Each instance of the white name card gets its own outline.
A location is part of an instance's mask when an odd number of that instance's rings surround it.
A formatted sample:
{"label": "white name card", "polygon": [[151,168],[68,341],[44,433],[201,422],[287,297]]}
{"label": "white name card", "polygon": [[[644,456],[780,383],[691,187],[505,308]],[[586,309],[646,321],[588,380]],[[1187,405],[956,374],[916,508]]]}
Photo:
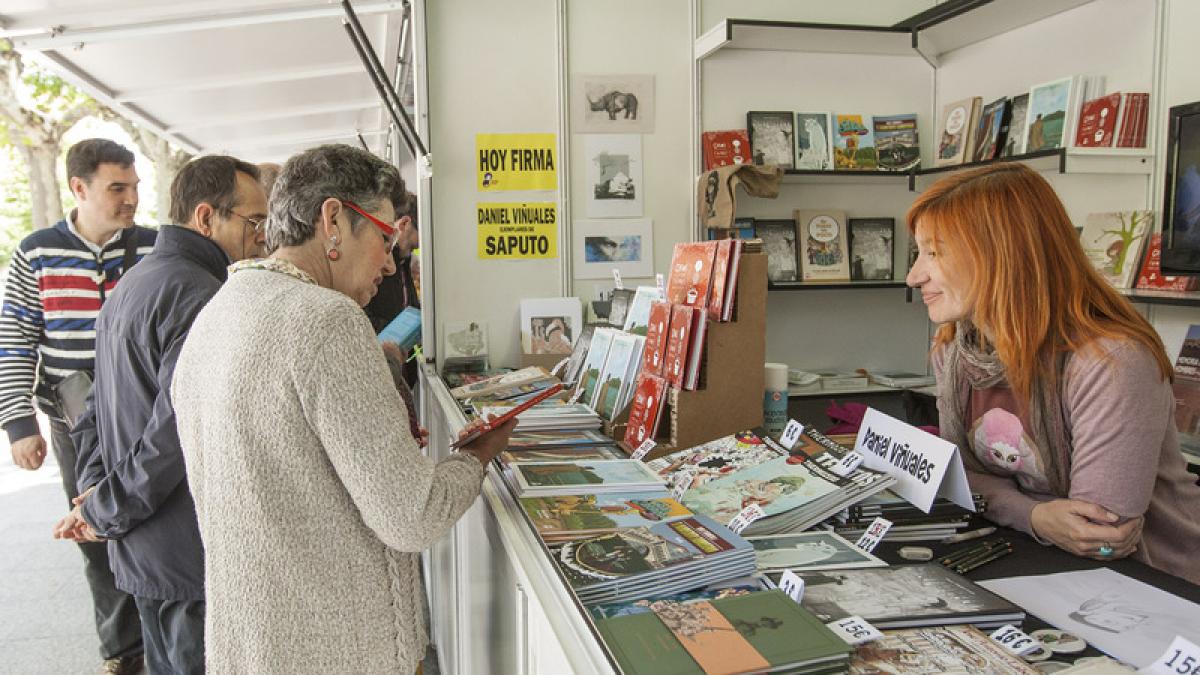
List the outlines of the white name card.
{"label": "white name card", "polygon": [[780,444],[787,450],[791,450],[799,439],[803,430],[803,425],[794,419],[789,420],[782,433],[779,440]]}
{"label": "white name card", "polygon": [[863,456],[863,466],[895,476],[897,482],[891,489],[925,512],[929,512],[935,498],[941,496],[971,511],[975,509],[961,457],[955,445],[873,409],[869,409],[863,419],[854,450]]}
{"label": "white name card", "polygon": [[805,587],[805,581],[791,570],[785,570],[781,576],[778,586],[780,590],[784,591],[787,595],[797,603],[801,603]]}
{"label": "white name card", "polygon": [[882,633],[863,618],[856,616],[851,616],[843,619],[831,622],[825,625],[850,645],[858,645],[878,639],[882,637]]}
{"label": "white name card", "polygon": [[1037,650],[1042,645],[1038,640],[1024,633],[1013,625],[1009,624],[1004,626],[990,634],[990,638],[1002,646],[1011,653],[1018,656]]}
{"label": "white name card", "polygon": [[846,477],[862,464],[863,458],[861,454],[852,451],[846,453],[840,461],[831,468],[832,472],[841,477]]}
{"label": "white name card", "polygon": [[1174,640],[1163,655],[1153,663],[1137,671],[1146,675],[1200,675],[1200,647],[1181,636],[1176,636]]}

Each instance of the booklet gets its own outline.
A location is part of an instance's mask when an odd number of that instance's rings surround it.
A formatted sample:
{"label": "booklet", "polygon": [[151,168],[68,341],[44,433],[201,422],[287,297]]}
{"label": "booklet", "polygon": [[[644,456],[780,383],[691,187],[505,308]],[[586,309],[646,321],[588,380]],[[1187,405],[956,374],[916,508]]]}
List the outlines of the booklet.
{"label": "booklet", "polygon": [[420,310],[414,307],[407,307],[379,332],[377,338],[380,343],[389,342],[397,344],[401,349],[406,350],[410,349],[421,340],[421,330],[422,326]]}

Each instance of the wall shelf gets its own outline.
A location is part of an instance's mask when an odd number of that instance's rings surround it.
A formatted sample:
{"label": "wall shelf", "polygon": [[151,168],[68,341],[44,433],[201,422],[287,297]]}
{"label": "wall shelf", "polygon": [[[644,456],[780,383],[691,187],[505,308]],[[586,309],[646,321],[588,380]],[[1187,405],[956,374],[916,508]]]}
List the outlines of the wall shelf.
{"label": "wall shelf", "polygon": [[903,187],[909,179],[909,172],[875,171],[841,171],[819,170],[804,170],[786,169],[781,182],[792,184],[859,184],[866,182],[884,183],[891,182]]}
{"label": "wall shelf", "polygon": [[850,289],[906,288],[905,282],[901,280],[859,280],[855,281],[819,282],[768,282],[768,290],[787,291],[802,291]]}
{"label": "wall shelf", "polygon": [[1192,307],[1200,307],[1200,291],[1188,291],[1184,292],[1178,291],[1135,289],[1117,289],[1119,293],[1125,296],[1132,302],[1146,304],[1168,305]]}

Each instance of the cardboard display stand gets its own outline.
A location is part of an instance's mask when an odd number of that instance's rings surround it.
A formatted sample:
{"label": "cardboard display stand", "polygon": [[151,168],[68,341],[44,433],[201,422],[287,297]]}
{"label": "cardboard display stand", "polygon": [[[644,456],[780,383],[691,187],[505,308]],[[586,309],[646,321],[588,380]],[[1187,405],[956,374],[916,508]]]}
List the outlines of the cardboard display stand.
{"label": "cardboard display stand", "polygon": [[[663,412],[655,447],[645,459],[651,459],[761,425],[763,420],[764,369],[766,349],[765,318],[767,291],[767,256],[761,253],[741,254],[733,321],[708,323],[698,389],[693,391],[672,389]],[[633,451],[622,442],[629,413],[628,406],[605,430],[616,439],[627,453]]]}

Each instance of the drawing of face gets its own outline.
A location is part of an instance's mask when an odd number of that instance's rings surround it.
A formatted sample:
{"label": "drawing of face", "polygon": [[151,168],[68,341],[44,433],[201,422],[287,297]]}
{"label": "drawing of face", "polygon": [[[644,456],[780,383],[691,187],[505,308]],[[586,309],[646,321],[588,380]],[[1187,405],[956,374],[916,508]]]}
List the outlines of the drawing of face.
{"label": "drawing of face", "polygon": [[1083,621],[1094,626],[1119,633],[1134,629],[1146,621],[1147,616],[1120,608],[1114,607],[1104,609],[1084,615]]}

